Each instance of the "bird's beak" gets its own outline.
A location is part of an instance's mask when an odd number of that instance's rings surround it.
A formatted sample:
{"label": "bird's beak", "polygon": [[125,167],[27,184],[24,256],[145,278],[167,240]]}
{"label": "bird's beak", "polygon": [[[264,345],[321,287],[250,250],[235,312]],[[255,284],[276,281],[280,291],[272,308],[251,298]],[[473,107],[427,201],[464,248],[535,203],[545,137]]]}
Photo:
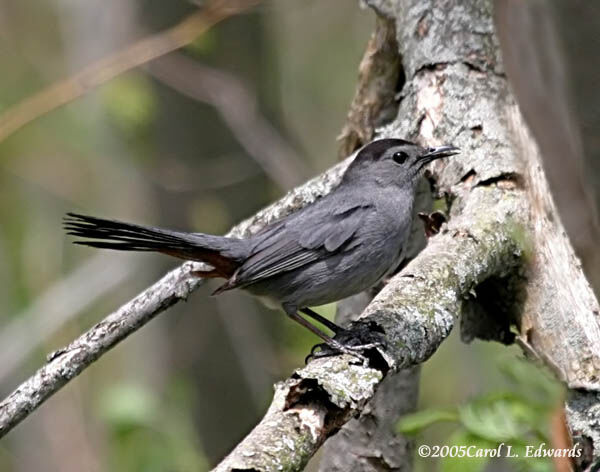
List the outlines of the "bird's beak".
{"label": "bird's beak", "polygon": [[460,149],[454,146],[446,145],[447,146],[432,147],[427,149],[427,152],[420,157],[417,162],[418,162],[421,168],[425,165],[433,161],[438,159],[448,157],[460,153]]}
{"label": "bird's beak", "polygon": [[454,146],[447,145],[445,146],[435,147],[429,148],[427,153],[421,157],[424,159],[426,159],[429,161],[437,159],[446,157],[460,153],[460,149]]}

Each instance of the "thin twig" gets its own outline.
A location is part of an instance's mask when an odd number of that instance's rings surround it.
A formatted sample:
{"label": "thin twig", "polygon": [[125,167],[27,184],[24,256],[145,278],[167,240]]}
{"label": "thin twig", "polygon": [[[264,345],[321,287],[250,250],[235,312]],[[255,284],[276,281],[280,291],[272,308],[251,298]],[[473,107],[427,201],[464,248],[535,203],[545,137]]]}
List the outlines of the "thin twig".
{"label": "thin twig", "polygon": [[[185,299],[204,282],[190,273],[199,269],[197,264],[187,262],[166,275],[160,280],[104,319],[67,346],[49,355],[47,363],[42,367],[0,403],[0,438],[6,434],[46,400],[100,357],[122,340],[139,329],[157,315],[176,303]],[[279,201],[234,228],[229,234],[236,237],[247,237],[269,223],[312,202],[317,198],[329,192],[339,181],[348,162],[338,165],[302,186],[290,192]]]}
{"label": "thin twig", "polygon": [[[68,275],[50,287],[42,294],[23,312],[13,317],[13,321],[2,329],[0,336],[0,383],[12,373],[42,342],[52,336],[67,322],[93,304],[101,297],[130,278],[138,270],[138,265],[133,261],[127,264],[118,263],[110,263],[106,254],[100,254],[87,260]],[[113,257],[116,262],[122,262],[121,257]]]}
{"label": "thin twig", "polygon": [[[382,327],[389,342],[380,352],[390,370],[397,371],[424,362],[448,336],[454,324],[454,319],[471,287],[476,286],[491,274],[500,273],[519,261],[512,256],[519,247],[507,231],[519,203],[517,198],[495,210],[494,218],[489,216],[489,208],[484,206],[473,213],[467,212],[455,221],[450,230],[433,238],[428,247],[383,289],[358,319]],[[273,471],[279,470],[299,471],[326,439],[352,418],[357,416],[371,399],[388,370],[383,366],[377,367],[358,365],[352,357],[344,355],[312,361],[305,368],[297,370],[289,379],[277,385],[274,399],[265,417],[243,441],[215,468],[214,472],[230,472],[238,470]],[[480,222],[475,234],[478,242],[465,234],[465,230],[471,228],[473,220]],[[505,192],[495,190],[498,197]]]}
{"label": "thin twig", "polygon": [[0,142],[27,124],[47,113],[80,97],[91,90],[125,72],[193,42],[197,37],[222,20],[245,11],[257,4],[260,0],[240,0],[236,1],[214,0],[206,5],[203,9],[192,14],[175,26],[163,32],[149,36],[113,55],[96,61],[72,76],[57,82],[7,109],[0,117]]}

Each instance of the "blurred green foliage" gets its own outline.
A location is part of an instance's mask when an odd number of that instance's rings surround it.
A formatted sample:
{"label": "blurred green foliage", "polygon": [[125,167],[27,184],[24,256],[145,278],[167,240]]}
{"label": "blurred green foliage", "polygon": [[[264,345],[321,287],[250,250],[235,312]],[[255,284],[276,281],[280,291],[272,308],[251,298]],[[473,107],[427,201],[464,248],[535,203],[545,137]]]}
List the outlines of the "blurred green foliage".
{"label": "blurred green foliage", "polygon": [[[502,444],[505,457],[508,445],[512,448],[512,453],[519,457],[506,457],[502,459],[511,470],[536,472],[554,470],[551,459],[539,457],[526,457],[526,446],[551,445],[550,430],[550,422],[551,416],[559,406],[563,393],[562,386],[545,371],[524,360],[516,358],[504,358],[497,366],[512,387],[511,391],[497,391],[477,396],[456,406],[445,408],[427,408],[402,418],[397,427],[398,432],[410,435],[418,435],[428,428],[437,426],[442,422],[453,423],[455,428],[439,446],[465,446],[473,451],[477,449],[496,449]],[[489,462],[494,459],[483,457],[447,457],[439,458],[439,470],[445,472],[462,471],[477,472],[484,471]],[[421,458],[420,462],[425,470],[431,470],[431,458]],[[433,447],[432,443],[417,441],[417,445],[424,444]]]}
{"label": "blurred green foliage", "polygon": [[[2,143],[0,154],[0,322],[2,327],[21,317],[29,306],[98,252],[73,246],[60,229],[62,214],[75,210],[156,225],[219,233],[285,193],[245,151],[212,108],[184,97],[139,69],[112,81],[79,100],[38,119]],[[0,470],[13,472],[81,470],[90,471],[203,471],[224,456],[262,416],[271,396],[273,382],[289,375],[319,340],[280,313],[267,310],[250,298],[227,293],[218,301],[210,297],[212,282],[112,350],[0,442]],[[258,97],[257,108],[304,158],[314,174],[336,162],[336,141],[355,87],[359,61],[373,26],[373,14],[343,0],[293,2],[266,2],[253,12],[228,20],[197,39],[183,53],[239,77]],[[90,0],[83,2],[40,0],[1,5],[0,110],[155,30],[175,23],[194,7],[188,3],[138,0]],[[402,428],[425,437],[443,434],[447,444],[491,444],[503,437],[517,445],[547,436],[546,415],[556,405],[559,388],[513,358],[499,365],[504,373],[499,377],[496,358],[508,348],[478,342],[466,347],[453,336],[424,367],[421,394],[422,411],[404,420]],[[96,297],[94,287],[82,281],[95,306],[76,315],[51,336],[28,326],[26,342],[35,348],[20,369],[0,381],[0,394],[6,394],[43,362],[45,354],[67,343],[179,263],[166,257],[143,254],[118,254],[119,265],[142,261],[143,268],[111,292]],[[476,461],[445,462],[446,470],[481,470]],[[316,310],[333,320],[334,304]],[[55,301],[69,307],[71,299]],[[106,255],[106,266],[116,262]]]}
{"label": "blurred green foliage", "polygon": [[190,53],[192,56],[200,58],[205,57],[215,51],[217,47],[219,39],[218,36],[218,30],[212,29],[206,32],[200,36],[194,41],[185,47],[184,50]]}
{"label": "blurred green foliage", "polygon": [[144,75],[129,73],[117,78],[101,89],[103,101],[107,114],[126,134],[133,135],[146,131],[153,122],[157,112],[157,106],[152,84]]}
{"label": "blurred green foliage", "polygon": [[[305,329],[297,329],[296,323],[291,323],[290,320],[284,319],[284,324],[282,327],[284,330],[285,343],[294,359],[303,358],[307,355],[315,344],[322,342],[321,340],[315,337],[312,333]],[[335,316],[337,304],[335,303],[328,304],[313,308],[317,313],[332,321],[335,319]]]}
{"label": "blurred green foliage", "polygon": [[210,469],[202,450],[201,442],[195,431],[192,417],[186,411],[188,406],[193,402],[193,397],[182,381],[173,385],[163,398],[157,398],[147,386],[123,383],[110,386],[100,393],[99,416],[108,429],[111,453],[110,470],[118,472],[142,471],[147,472],[159,472],[168,470],[189,471],[201,471]]}

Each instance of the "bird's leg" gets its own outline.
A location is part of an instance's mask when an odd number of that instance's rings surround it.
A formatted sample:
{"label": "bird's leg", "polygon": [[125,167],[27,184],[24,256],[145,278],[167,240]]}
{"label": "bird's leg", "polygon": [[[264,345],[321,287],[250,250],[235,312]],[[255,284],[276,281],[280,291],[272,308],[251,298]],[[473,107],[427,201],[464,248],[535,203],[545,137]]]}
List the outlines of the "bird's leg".
{"label": "bird's leg", "polygon": [[308,321],[302,317],[296,312],[286,311],[287,315],[293,320],[305,327],[324,341],[326,345],[327,345],[334,349],[341,351],[343,350],[343,345],[336,341],[316,327]]}
{"label": "bird's leg", "polygon": [[299,310],[299,311],[325,326],[336,334],[344,330],[343,328],[312,310],[308,308],[303,308]]}
{"label": "bird's leg", "polygon": [[374,339],[378,336],[366,332],[370,330],[361,324],[355,323],[349,328],[344,328],[338,325],[308,308],[303,308],[298,310],[316,321],[324,325],[335,333],[333,340],[338,341],[343,345],[349,349],[358,351],[380,346],[382,342]]}
{"label": "bird's leg", "polygon": [[[356,355],[379,347],[385,346],[386,342],[383,330],[375,322],[363,322],[359,321],[352,323],[348,329],[342,328],[337,332],[332,340],[338,343],[344,347],[344,352],[352,351]],[[340,351],[328,343],[323,343],[313,347],[310,354],[306,359],[324,357],[334,355]],[[362,353],[361,357],[366,357]]]}
{"label": "bird's leg", "polygon": [[[284,306],[284,310],[289,317],[309,330],[323,340],[325,344],[320,344],[317,346],[327,346],[330,350],[327,352],[336,353],[345,353],[361,359],[364,363],[368,360],[358,352],[359,350],[348,348],[341,343],[333,339],[308,321],[299,315],[294,307],[288,307]],[[314,347],[313,350],[307,358],[307,360],[314,355]]]}
{"label": "bird's leg", "polygon": [[[381,346],[383,342],[373,338],[378,335],[364,334],[364,328],[357,329],[356,326],[350,329],[343,328],[312,310],[308,308],[303,308],[298,310],[318,322],[322,324],[335,333],[333,341],[337,341],[347,349],[355,352],[359,352]],[[325,347],[331,348],[331,344],[327,343],[325,345],[321,344],[315,345],[311,351],[310,357],[319,357],[333,354],[330,348],[328,351]],[[319,349],[319,355],[315,355],[316,349]]]}

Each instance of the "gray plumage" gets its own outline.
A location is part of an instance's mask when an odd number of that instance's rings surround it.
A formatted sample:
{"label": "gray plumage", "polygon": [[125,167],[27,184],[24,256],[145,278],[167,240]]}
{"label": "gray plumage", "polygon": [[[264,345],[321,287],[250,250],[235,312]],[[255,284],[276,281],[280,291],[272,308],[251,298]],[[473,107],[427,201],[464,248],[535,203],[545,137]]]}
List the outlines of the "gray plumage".
{"label": "gray plumage", "polygon": [[[426,149],[409,142],[397,139],[382,139],[371,143],[362,149],[346,171],[339,186],[330,193],[310,205],[269,225],[247,240],[195,233],[187,233],[136,225],[70,213],[64,224],[69,234],[94,240],[75,241],[88,246],[121,250],[156,251],[182,258],[209,263],[214,268],[200,275],[228,279],[215,293],[236,288],[243,289],[273,305],[281,305],[287,314],[320,336],[330,345],[332,340],[296,314],[299,310],[323,323],[320,317],[306,308],[336,301],[372,287],[399,265],[410,228],[415,189],[421,170],[429,161],[457,153],[457,149],[450,146]],[[333,323],[324,323],[335,331]]]}

